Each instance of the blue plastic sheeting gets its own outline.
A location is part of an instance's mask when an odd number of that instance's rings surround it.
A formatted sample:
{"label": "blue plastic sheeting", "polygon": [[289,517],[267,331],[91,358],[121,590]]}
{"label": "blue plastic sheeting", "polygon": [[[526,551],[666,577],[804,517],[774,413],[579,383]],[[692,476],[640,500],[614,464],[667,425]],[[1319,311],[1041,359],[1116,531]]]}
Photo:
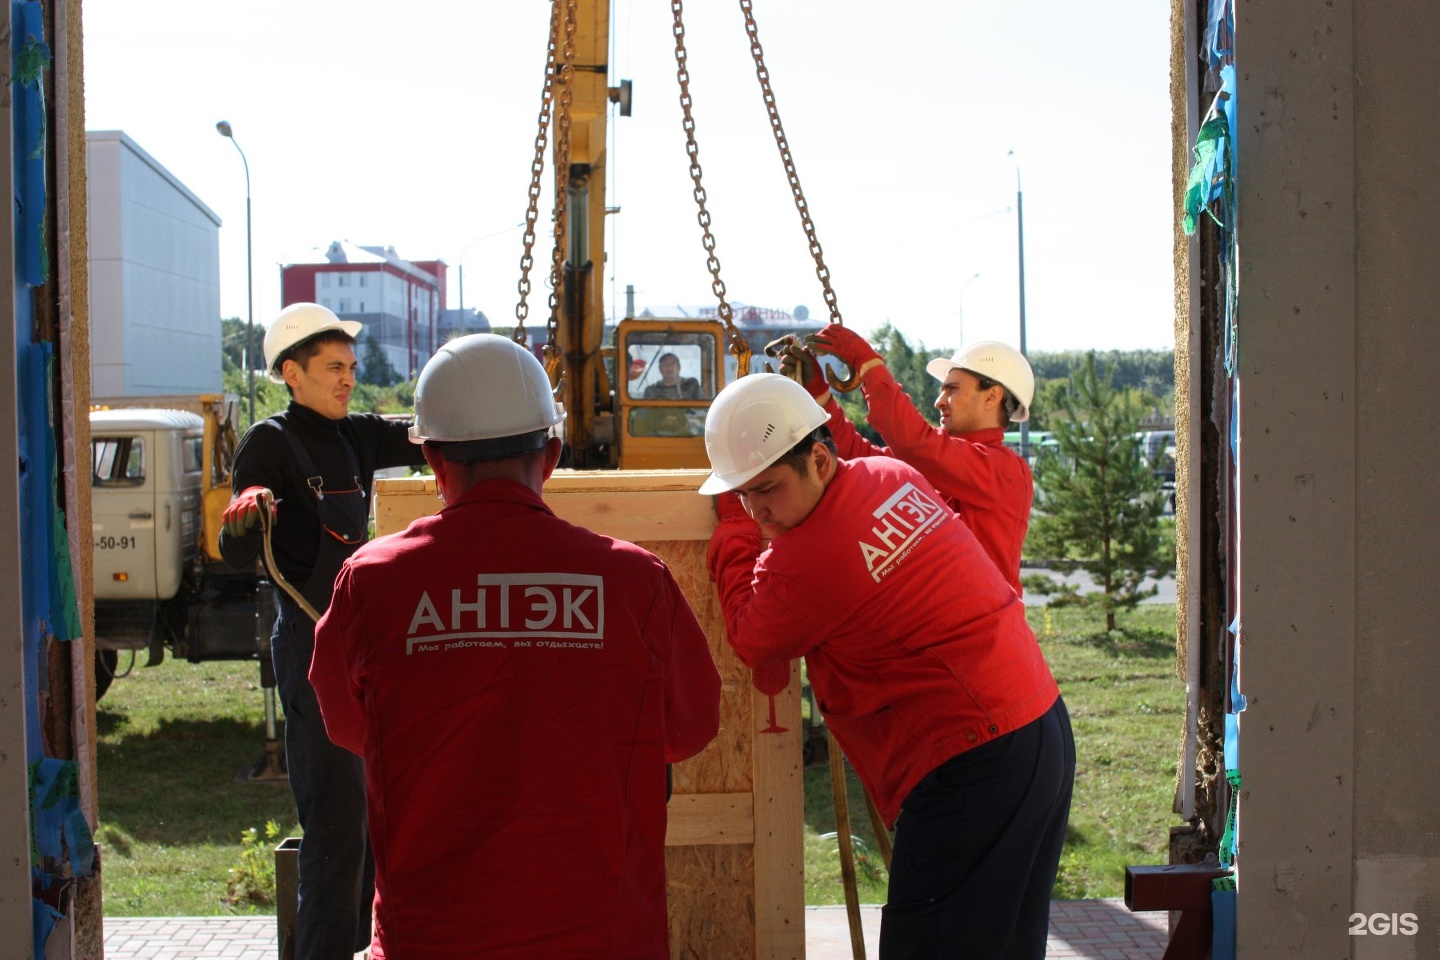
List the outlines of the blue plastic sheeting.
{"label": "blue plastic sheeting", "polygon": [[87,876],[93,868],[94,843],[79,803],[78,777],[80,773],[78,764],[72,761],[45,758],[30,763],[30,797],[34,844],[32,859],[38,857],[39,866],[34,873],[42,889],[51,889],[64,880],[64,876],[45,870],[46,866],[68,867],[69,876]]}
{"label": "blue plastic sheeting", "polygon": [[[1240,457],[1238,351],[1239,296],[1237,218],[1237,164],[1235,109],[1237,93],[1234,54],[1235,17],[1233,0],[1209,0],[1200,57],[1209,70],[1207,89],[1215,89],[1215,96],[1197,133],[1192,165],[1181,210],[1182,225],[1188,236],[1194,233],[1205,215],[1216,224],[1218,265],[1225,293],[1218,320],[1221,329],[1224,370],[1229,382],[1229,444],[1232,484],[1238,484]],[[1219,860],[1224,867],[1233,864],[1238,844],[1238,800],[1241,784],[1238,716],[1245,708],[1245,699],[1239,688],[1239,640],[1243,621],[1238,599],[1232,599],[1227,637],[1229,686],[1224,738],[1225,775],[1230,794],[1223,834],[1219,842]],[[1234,957],[1235,879],[1230,878],[1227,888],[1215,890],[1214,958]],[[1233,509],[1239,498],[1238,485],[1226,492],[1226,509]]]}
{"label": "blue plastic sheeting", "polygon": [[[46,435],[49,431],[48,385],[45,379],[49,349],[48,344],[26,344],[17,355],[18,365],[19,434],[20,564],[20,593],[25,676],[27,761],[34,762],[44,756],[39,709],[42,696],[49,690],[48,662],[43,653],[47,631],[46,616],[49,612],[50,519],[45,508],[52,502],[45,469]],[[28,293],[16,300],[29,300]]]}
{"label": "blue plastic sheeting", "polygon": [[32,900],[36,956],[40,956],[59,915],[44,896],[57,892],[72,879],[93,873],[94,844],[80,801],[78,786],[79,768],[75,762],[46,757],[41,733],[40,705],[50,686],[45,651],[49,640],[77,636],[73,589],[56,591],[57,582],[73,583],[69,572],[68,545],[57,502],[58,490],[53,419],[49,403],[51,356],[50,344],[30,344],[19,351],[20,516],[22,545],[20,585],[26,719],[26,749],[30,776],[31,874],[38,896]]}
{"label": "blue plastic sheeting", "polygon": [[47,199],[45,73],[52,61],[45,40],[43,10],[38,2],[12,3],[12,101],[15,143],[15,328],[17,368],[20,567],[19,576],[26,758],[29,777],[29,808],[32,880],[36,894],[32,900],[33,955],[40,957],[60,915],[57,908],[70,881],[94,872],[94,843],[79,799],[80,768],[75,762],[46,756],[41,709],[51,692],[47,653],[48,643],[79,637],[79,619],[59,481],[55,420],[50,402],[54,382],[51,345],[30,343],[35,289],[51,280],[44,218]]}
{"label": "blue plastic sheeting", "polygon": [[1237,892],[1233,887],[1229,889],[1217,889],[1212,891],[1212,929],[1211,960],[1235,960],[1237,946],[1236,923]]}
{"label": "blue plastic sheeting", "polygon": [[13,76],[17,232],[16,241],[17,281],[37,287],[46,281],[49,271],[44,225],[46,198],[46,113],[43,73],[51,65],[51,53],[44,40],[43,12],[39,2],[26,2],[12,5],[14,63]]}
{"label": "blue plastic sheeting", "polygon": [[1227,64],[1218,70],[1219,88],[1198,133],[1193,151],[1195,159],[1188,178],[1181,221],[1187,235],[1195,232],[1202,215],[1208,215],[1217,225],[1219,236],[1219,258],[1225,285],[1225,298],[1222,321],[1226,373],[1233,377],[1236,363],[1236,322],[1238,291],[1238,278],[1235,266],[1238,262],[1236,225],[1237,205],[1235,189],[1236,133],[1234,118],[1236,84],[1234,64]]}
{"label": "blue plastic sheeting", "polygon": [[1203,43],[1203,52],[1211,69],[1218,70],[1222,65],[1232,63],[1234,52],[1234,13],[1232,0],[1210,0]]}
{"label": "blue plastic sheeting", "polygon": [[[78,598],[76,594],[74,572],[61,497],[62,485],[58,461],[57,438],[55,430],[45,430],[44,437],[46,448],[45,463],[47,488],[49,492],[48,513],[49,520],[48,535],[50,557],[47,625],[52,635],[61,642],[77,639],[81,636]],[[44,344],[46,384],[58,383],[53,352],[49,344]],[[46,421],[53,424],[55,420],[52,410]]]}

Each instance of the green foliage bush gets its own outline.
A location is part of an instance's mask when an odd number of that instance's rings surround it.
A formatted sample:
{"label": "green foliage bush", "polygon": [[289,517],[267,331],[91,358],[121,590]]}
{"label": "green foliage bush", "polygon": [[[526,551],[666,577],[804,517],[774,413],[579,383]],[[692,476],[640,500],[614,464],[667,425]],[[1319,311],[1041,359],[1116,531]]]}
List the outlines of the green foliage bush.
{"label": "green foliage bush", "polygon": [[275,864],[273,850],[281,834],[280,824],[273,819],[267,821],[262,832],[253,826],[242,832],[238,866],[230,868],[226,885],[226,903],[235,908],[253,910],[256,906],[274,907],[276,894]]}

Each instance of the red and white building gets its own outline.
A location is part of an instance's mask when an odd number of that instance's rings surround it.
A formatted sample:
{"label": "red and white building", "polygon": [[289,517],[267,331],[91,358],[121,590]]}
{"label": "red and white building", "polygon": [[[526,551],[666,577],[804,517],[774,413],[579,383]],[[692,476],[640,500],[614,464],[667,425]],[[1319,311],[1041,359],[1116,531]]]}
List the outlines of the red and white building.
{"label": "red and white building", "polygon": [[282,267],[282,305],[311,301],[330,308],[342,319],[358,321],[364,325],[357,351],[363,365],[367,338],[375,338],[392,368],[404,378],[414,378],[443,341],[442,327],[447,325],[445,298],[447,264],[440,260],[408,261],[398,256],[393,247],[361,246],[335,240],[326,248],[316,248],[311,257]]}

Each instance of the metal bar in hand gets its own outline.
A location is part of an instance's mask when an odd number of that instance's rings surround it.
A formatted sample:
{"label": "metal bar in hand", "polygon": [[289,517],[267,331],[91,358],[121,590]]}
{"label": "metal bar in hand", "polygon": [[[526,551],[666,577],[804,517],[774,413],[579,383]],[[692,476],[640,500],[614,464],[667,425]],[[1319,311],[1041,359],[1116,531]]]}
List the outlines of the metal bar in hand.
{"label": "metal bar in hand", "polygon": [[313,621],[318,621],[320,615],[301,593],[288,582],[279,571],[272,551],[271,536],[274,505],[273,497],[266,492],[260,513],[260,518],[263,534],[263,549],[266,566],[274,582],[284,590]]}

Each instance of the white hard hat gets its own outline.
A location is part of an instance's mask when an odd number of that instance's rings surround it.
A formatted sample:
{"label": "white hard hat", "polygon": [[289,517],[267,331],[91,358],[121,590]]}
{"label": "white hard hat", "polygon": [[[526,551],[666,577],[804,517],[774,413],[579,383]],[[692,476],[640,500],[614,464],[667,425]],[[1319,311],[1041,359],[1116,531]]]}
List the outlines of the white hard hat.
{"label": "white hard hat", "polygon": [[461,461],[502,459],[542,448],[547,438],[545,432],[565,418],[554,398],[551,385],[543,365],[532,353],[509,338],[493,334],[473,334],[448,341],[426,364],[418,377],[415,394],[415,418],[409,432],[412,442],[438,441],[451,442],[484,441],[446,450],[447,458]]}
{"label": "white hard hat", "polygon": [[341,331],[354,339],[364,327],[361,323],[354,321],[342,321],[329,309],[316,303],[300,302],[285,307],[267,329],[264,340],[264,350],[268,378],[280,384],[285,382],[281,373],[282,359],[287,351],[304,341],[318,334],[331,330]]}
{"label": "white hard hat", "polygon": [[1010,420],[1020,422],[1027,421],[1034,392],[1034,377],[1032,369],[1023,354],[1006,344],[996,341],[979,341],[961,350],[948,359],[936,358],[927,363],[926,372],[943,383],[952,369],[961,369],[1001,384],[1015,397],[1020,405],[1011,413]]}
{"label": "white hard hat", "polygon": [[705,444],[713,472],[699,488],[699,494],[708,495],[729,491],[751,479],[793,449],[798,442],[829,421],[828,415],[801,385],[783,375],[771,373],[755,373],[740,378],[727,385],[714,400],[708,412],[705,427]]}

